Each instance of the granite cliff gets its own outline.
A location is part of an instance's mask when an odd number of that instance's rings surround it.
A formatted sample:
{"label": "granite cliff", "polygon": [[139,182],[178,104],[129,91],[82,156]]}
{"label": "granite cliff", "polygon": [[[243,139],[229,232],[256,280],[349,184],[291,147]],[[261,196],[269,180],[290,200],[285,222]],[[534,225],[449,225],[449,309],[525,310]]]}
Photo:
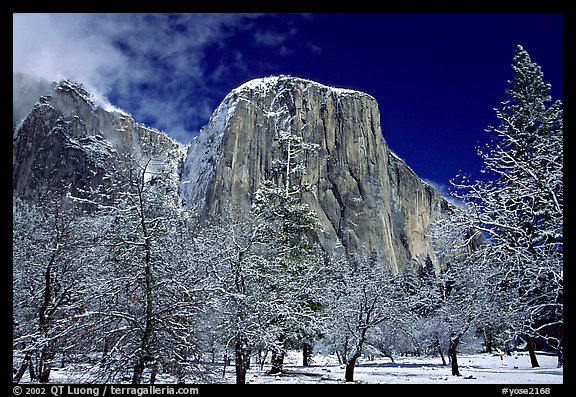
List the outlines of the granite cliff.
{"label": "granite cliff", "polygon": [[16,196],[35,199],[49,190],[59,192],[63,195],[70,193],[80,197],[88,198],[90,190],[105,191],[111,188],[120,171],[126,168],[126,162],[134,160],[143,163],[148,159],[154,157],[155,163],[167,168],[177,179],[179,166],[184,152],[180,145],[165,134],[136,122],[131,116],[119,110],[107,109],[97,103],[94,99],[81,85],[65,80],[55,85],[29,109],[25,118],[15,124],[13,135],[13,191]]}
{"label": "granite cliff", "polygon": [[304,197],[306,202],[318,213],[323,229],[317,240],[327,252],[347,254],[363,251],[384,261],[396,272],[402,271],[410,262],[423,262],[428,255],[437,266],[428,232],[429,223],[450,206],[432,187],[425,183],[400,159],[390,151],[382,135],[378,105],[374,98],[362,92],[330,87],[311,81],[288,76],[277,76],[253,80],[235,89],[226,96],[207,124],[186,149],[163,133],[140,124],[127,114],[98,104],[82,86],[66,81],[53,84],[48,94],[41,97],[22,120],[15,124],[13,139],[13,190],[15,195],[32,198],[44,187],[64,192],[87,191],[111,184],[127,158],[142,159],[154,157],[178,185],[183,205],[196,210],[200,216],[219,215],[228,212],[239,214],[249,211],[253,193],[266,177],[277,151],[274,140],[275,132],[285,130],[301,135],[305,141],[320,145],[319,153],[306,159],[307,180],[315,189]]}
{"label": "granite cliff", "polygon": [[190,146],[181,176],[181,196],[186,206],[196,207],[202,214],[249,211],[251,196],[265,178],[275,155],[274,134],[281,130],[300,134],[306,142],[320,144],[319,154],[306,159],[307,179],[316,189],[304,198],[318,214],[324,231],[319,237],[319,242],[328,253],[349,253],[364,251],[384,261],[397,273],[414,260],[422,263],[428,255],[436,263],[427,230],[430,222],[448,208],[448,203],[429,185],[425,183],[401,160],[390,151],[382,135],[378,105],[374,98],[362,92],[328,87],[312,81],[286,76],[258,79],[245,83],[227,95],[210,120]]}

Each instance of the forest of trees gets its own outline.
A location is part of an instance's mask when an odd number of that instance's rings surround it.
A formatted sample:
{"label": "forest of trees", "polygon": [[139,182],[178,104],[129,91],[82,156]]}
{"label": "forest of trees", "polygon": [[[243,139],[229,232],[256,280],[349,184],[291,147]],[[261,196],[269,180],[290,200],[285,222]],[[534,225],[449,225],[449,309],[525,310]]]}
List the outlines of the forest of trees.
{"label": "forest of trees", "polygon": [[462,339],[481,334],[485,351],[510,350],[516,337],[526,342],[532,366],[538,366],[535,345],[557,352],[559,366],[563,365],[563,130],[561,101],[552,102],[542,71],[519,45],[514,56],[514,75],[506,91],[508,98],[495,112],[500,124],[486,129],[492,140],[478,152],[483,161],[483,179],[476,181],[461,175],[453,180],[454,194],[462,204],[451,208],[446,217],[435,222],[430,230],[439,264],[428,258],[407,264],[405,273],[395,274],[371,252],[361,252],[349,257],[328,257],[317,244],[318,217],[302,199],[314,188],[303,182],[305,156],[314,156],[319,147],[290,132],[278,131],[275,138],[277,156],[260,188],[253,195],[252,211],[202,221],[181,206],[176,183],[155,157],[131,154],[118,162],[117,183],[106,192],[78,195],[52,191],[41,192],[33,203],[13,197],[13,321],[14,383],[28,376],[32,382],[49,382],[52,369],[72,363],[102,382],[154,383],[159,374],[169,374],[180,382],[219,382],[209,363],[220,362],[234,367],[237,385],[246,383],[246,371],[252,366],[270,365],[269,373],[282,373],[286,350],[300,349],[304,366],[310,364],[316,349],[338,356],[346,381],[353,381],[356,363],[368,347],[392,358],[396,354],[437,354],[444,364],[448,356],[452,374],[459,377],[458,350]]}

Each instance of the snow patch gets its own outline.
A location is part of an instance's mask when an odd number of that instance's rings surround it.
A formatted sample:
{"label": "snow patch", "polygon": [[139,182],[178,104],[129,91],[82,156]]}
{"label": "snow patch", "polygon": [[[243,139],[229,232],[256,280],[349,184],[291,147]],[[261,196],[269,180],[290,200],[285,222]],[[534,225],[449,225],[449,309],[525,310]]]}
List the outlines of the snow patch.
{"label": "snow patch", "polygon": [[[442,365],[440,358],[427,356],[415,357],[396,357],[393,363],[389,358],[381,357],[370,360],[364,357],[359,359],[354,374],[355,383],[366,384],[523,384],[542,385],[563,383],[563,368],[557,368],[557,356],[538,354],[540,368],[531,368],[527,353],[523,352],[510,356],[506,356],[501,360],[499,356],[488,354],[463,354],[458,356],[461,377],[452,376],[450,364]],[[247,372],[247,383],[259,384],[263,383],[278,384],[290,383],[307,384],[344,384],[344,366],[339,364],[335,355],[313,355],[312,367],[301,367],[301,352],[289,352],[285,360],[285,373],[277,376],[268,375],[263,371],[252,369]],[[234,383],[234,371],[226,372],[226,383]]]}
{"label": "snow patch", "polygon": [[70,147],[84,152],[89,159],[98,167],[102,169],[106,169],[108,161],[116,151],[112,145],[100,136],[89,136],[91,135],[80,138],[76,138],[71,136],[67,136],[67,141],[66,145]]}
{"label": "snow patch", "polygon": [[236,94],[248,90],[252,90],[261,92],[265,94],[269,93],[278,83],[282,76],[269,76],[267,77],[254,79],[247,82],[232,90],[231,94]]}

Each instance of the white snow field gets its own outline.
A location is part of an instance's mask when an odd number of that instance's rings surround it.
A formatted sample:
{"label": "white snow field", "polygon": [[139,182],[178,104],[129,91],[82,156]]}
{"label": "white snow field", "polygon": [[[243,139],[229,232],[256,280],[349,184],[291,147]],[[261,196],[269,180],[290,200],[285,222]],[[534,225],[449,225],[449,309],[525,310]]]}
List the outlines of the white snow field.
{"label": "white snow field", "polygon": [[[527,353],[521,352],[502,357],[486,354],[463,354],[458,356],[458,360],[461,376],[452,376],[450,364],[443,366],[440,357],[397,357],[393,364],[389,358],[378,358],[371,360],[364,358],[359,359],[354,378],[356,384],[495,384],[510,385],[521,384],[530,385],[563,384],[563,368],[557,368],[557,356],[538,353],[540,367],[532,369]],[[315,355],[311,366],[305,367],[301,366],[301,353],[293,351],[288,353],[285,359],[285,373],[278,375],[268,375],[269,364],[265,365],[261,371],[257,363],[247,372],[246,383],[251,384],[344,384],[344,367],[338,364],[336,356],[325,356]],[[52,370],[50,383],[101,383],[90,368],[81,368],[76,366]],[[223,366],[219,364],[211,367],[211,376],[205,380],[193,379],[185,379],[185,383],[235,383],[235,370],[233,363],[227,367],[223,377]],[[158,374],[156,384],[176,384],[176,379],[168,375]],[[22,379],[22,383],[29,383],[28,375]],[[129,377],[123,383],[129,384]]]}
{"label": "white snow field", "polygon": [[[450,364],[443,366],[440,357],[398,357],[393,364],[389,358],[377,358],[372,361],[360,359],[355,371],[355,383],[366,384],[531,384],[563,384],[563,368],[557,368],[557,356],[537,354],[540,367],[532,369],[527,353],[523,352],[501,358],[488,354],[464,354],[457,356],[461,377],[452,376]],[[297,352],[290,352],[287,357],[285,367],[286,373],[279,375],[270,375],[265,373],[269,368],[265,366],[263,371],[252,369],[247,372],[247,383],[255,384],[294,383],[303,384],[344,383],[344,367],[339,365],[335,356],[314,357],[313,365],[308,367],[301,366],[301,355]],[[234,366],[230,366],[226,373],[226,383],[234,383]]]}

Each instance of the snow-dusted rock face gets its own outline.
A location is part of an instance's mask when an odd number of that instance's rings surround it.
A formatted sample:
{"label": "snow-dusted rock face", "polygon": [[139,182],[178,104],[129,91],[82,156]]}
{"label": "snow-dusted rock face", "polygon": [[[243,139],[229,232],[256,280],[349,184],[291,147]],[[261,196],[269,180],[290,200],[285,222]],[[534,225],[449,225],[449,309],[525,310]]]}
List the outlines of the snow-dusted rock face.
{"label": "snow-dusted rock face", "polygon": [[395,271],[401,271],[410,263],[423,262],[428,254],[436,264],[428,232],[430,222],[448,208],[448,204],[434,189],[424,182],[401,160],[390,151],[382,135],[378,106],[375,99],[363,92],[329,87],[307,80],[286,76],[277,76],[250,81],[232,91],[215,111],[208,123],[192,141],[187,151],[165,134],[136,122],[126,113],[104,109],[79,85],[66,81],[53,85],[50,94],[42,97],[15,127],[13,141],[13,190],[16,195],[33,198],[47,188],[65,193],[111,188],[127,158],[142,163],[153,156],[152,167],[159,167],[173,182],[174,189],[179,189],[183,204],[202,215],[241,214],[250,211],[253,193],[268,176],[273,159],[279,156],[274,140],[275,133],[282,130],[300,134],[306,141],[321,145],[318,153],[306,159],[307,179],[315,189],[304,199],[318,214],[324,230],[317,239],[328,253],[350,253],[364,251],[384,261]]}
{"label": "snow-dusted rock face", "polygon": [[81,192],[96,188],[103,192],[114,183],[114,175],[129,158],[144,163],[151,157],[156,158],[152,165],[173,168],[174,184],[177,185],[178,167],[185,154],[178,143],[159,131],[148,128],[134,121],[132,117],[120,111],[108,111],[99,106],[83,87],[67,80],[54,85],[50,94],[40,98],[25,118],[16,124],[13,137],[13,191],[17,196],[34,198],[45,193],[47,189],[58,191],[64,194],[71,192],[82,197]]}
{"label": "snow-dusted rock face", "polygon": [[283,130],[302,135],[305,141],[321,145],[319,154],[306,159],[307,181],[315,185],[315,191],[304,198],[319,215],[324,231],[318,240],[328,253],[341,252],[351,253],[363,250],[386,262],[397,273],[413,260],[424,261],[427,255],[436,263],[427,230],[430,222],[448,207],[448,203],[431,187],[418,178],[404,162],[391,153],[382,135],[378,105],[374,98],[362,92],[329,87],[307,80],[286,76],[278,76],[254,80],[244,84],[227,95],[199,136],[192,141],[183,169],[180,185],[182,199],[187,207],[194,207],[202,213],[217,215],[225,212],[240,213],[249,211],[253,193],[267,176],[276,154],[274,140],[275,132]]}

